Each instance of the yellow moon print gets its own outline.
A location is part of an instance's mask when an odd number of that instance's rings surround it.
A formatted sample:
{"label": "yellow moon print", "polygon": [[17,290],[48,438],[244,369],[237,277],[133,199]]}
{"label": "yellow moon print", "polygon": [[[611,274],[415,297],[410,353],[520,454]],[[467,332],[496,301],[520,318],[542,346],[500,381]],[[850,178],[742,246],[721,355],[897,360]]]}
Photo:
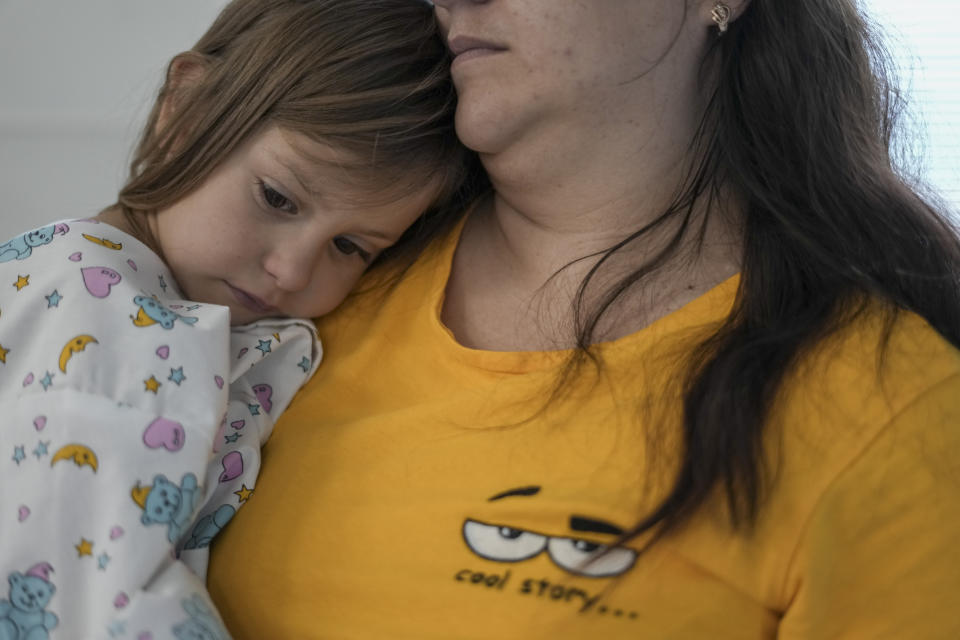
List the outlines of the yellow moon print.
{"label": "yellow moon print", "polygon": [[76,466],[80,467],[84,465],[90,466],[95,473],[98,469],[98,460],[94,452],[87,446],[80,444],[69,444],[61,448],[56,452],[51,461],[51,467],[57,462],[61,460],[72,460]]}
{"label": "yellow moon print", "polygon": [[86,234],[82,234],[82,238],[83,237],[89,241],[113,250],[118,250],[122,249],[122,243],[116,243],[106,239]]}
{"label": "yellow moon print", "polygon": [[62,372],[66,373],[66,367],[67,363],[73,356],[76,352],[84,351],[87,345],[91,343],[99,343],[93,336],[84,334],[77,336],[69,341],[62,349],[59,360],[59,367]]}

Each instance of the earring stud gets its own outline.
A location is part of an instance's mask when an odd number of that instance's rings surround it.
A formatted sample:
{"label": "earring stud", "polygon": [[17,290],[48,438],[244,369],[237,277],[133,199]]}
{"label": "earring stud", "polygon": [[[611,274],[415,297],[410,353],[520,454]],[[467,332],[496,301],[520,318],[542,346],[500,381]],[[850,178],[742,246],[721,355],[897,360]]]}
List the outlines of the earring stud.
{"label": "earring stud", "polygon": [[728,30],[730,19],[732,13],[729,6],[722,2],[717,2],[714,7],[711,15],[712,19],[717,26],[720,35],[724,34]]}

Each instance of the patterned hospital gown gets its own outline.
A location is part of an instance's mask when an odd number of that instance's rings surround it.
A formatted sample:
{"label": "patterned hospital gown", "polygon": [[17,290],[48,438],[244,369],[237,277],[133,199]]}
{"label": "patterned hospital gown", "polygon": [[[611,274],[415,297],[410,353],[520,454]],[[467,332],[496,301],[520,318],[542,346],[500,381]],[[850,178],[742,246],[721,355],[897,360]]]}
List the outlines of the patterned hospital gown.
{"label": "patterned hospital gown", "polygon": [[254,493],[261,450],[275,419],[317,367],[321,353],[313,324],[303,320],[272,320],[230,328],[228,308],[183,300],[166,265],[147,246],[115,228],[90,219],[48,225],[0,245],[0,574],[10,586],[5,594],[0,587],[0,638],[126,638],[141,640],[228,637],[203,587],[208,543]]}

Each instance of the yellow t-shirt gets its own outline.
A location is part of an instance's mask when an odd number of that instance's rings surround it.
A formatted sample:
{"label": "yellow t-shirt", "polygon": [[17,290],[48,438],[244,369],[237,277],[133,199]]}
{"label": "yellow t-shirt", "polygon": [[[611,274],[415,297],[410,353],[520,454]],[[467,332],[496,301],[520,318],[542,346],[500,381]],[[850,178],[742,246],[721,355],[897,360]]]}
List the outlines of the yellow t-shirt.
{"label": "yellow t-shirt", "polygon": [[598,375],[588,366],[574,385],[545,410],[541,405],[566,354],[554,352],[486,352],[462,348],[440,322],[439,312],[457,236],[455,232],[424,255],[398,286],[381,298],[360,298],[320,323],[327,359],[279,422],[264,450],[262,472],[251,498],[214,544],[208,581],[214,598],[235,638],[455,639],[618,638],[959,638],[960,630],[960,355],[919,317],[905,313],[896,326],[878,376],[879,314],[867,314],[809,354],[790,376],[770,420],[767,449],[779,472],[754,530],[731,532],[718,497],[681,531],[639,557],[634,546],[615,547],[599,561],[585,564],[600,545],[609,545],[660,497],[672,471],[679,412],[678,391],[667,383],[689,345],[728,313],[738,283],[734,278],[636,334],[601,346],[606,368]]}

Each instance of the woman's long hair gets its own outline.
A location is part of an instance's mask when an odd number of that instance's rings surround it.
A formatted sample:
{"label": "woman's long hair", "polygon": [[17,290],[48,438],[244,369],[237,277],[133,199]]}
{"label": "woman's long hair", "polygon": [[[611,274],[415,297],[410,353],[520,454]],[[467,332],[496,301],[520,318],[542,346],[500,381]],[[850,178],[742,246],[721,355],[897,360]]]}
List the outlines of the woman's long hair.
{"label": "woman's long hair", "polygon": [[[715,87],[692,148],[696,159],[679,195],[659,219],[607,252],[606,258],[651,229],[672,220],[682,222],[673,241],[655,258],[609,288],[600,304],[587,309],[585,292],[604,260],[582,282],[576,311],[580,363],[589,355],[600,319],[609,308],[646,275],[675,256],[682,234],[696,232],[695,204],[716,203],[720,187],[733,191],[744,205],[742,271],[734,308],[719,330],[698,347],[685,374],[683,390],[683,450],[673,483],[660,503],[626,534],[627,539],[650,533],[651,544],[684,523],[719,490],[726,500],[733,527],[754,523],[765,490],[764,426],[787,373],[802,353],[852,320],[869,299],[883,303],[888,338],[900,309],[918,313],[949,342],[960,348],[960,243],[941,206],[924,197],[897,168],[893,136],[903,103],[894,81],[894,68],[877,32],[858,11],[855,0],[753,0],[743,13],[711,47],[704,62],[704,73],[718,74],[710,86]],[[706,215],[719,213],[713,205]]]}

